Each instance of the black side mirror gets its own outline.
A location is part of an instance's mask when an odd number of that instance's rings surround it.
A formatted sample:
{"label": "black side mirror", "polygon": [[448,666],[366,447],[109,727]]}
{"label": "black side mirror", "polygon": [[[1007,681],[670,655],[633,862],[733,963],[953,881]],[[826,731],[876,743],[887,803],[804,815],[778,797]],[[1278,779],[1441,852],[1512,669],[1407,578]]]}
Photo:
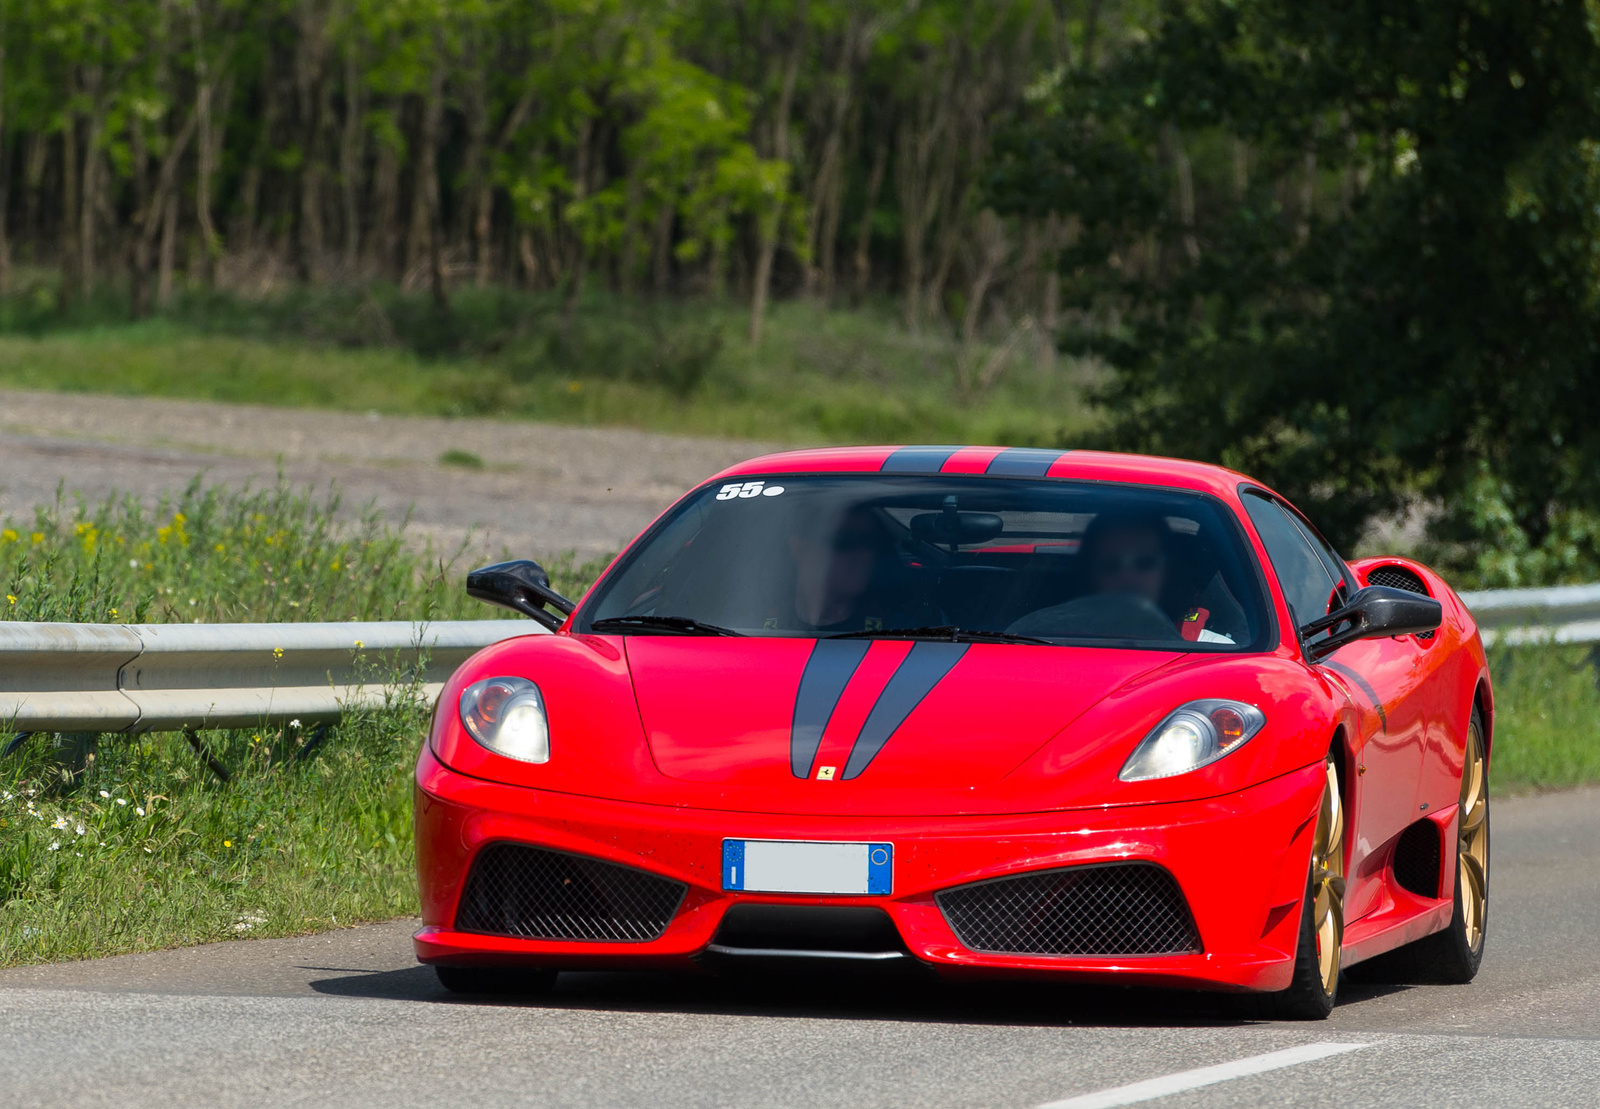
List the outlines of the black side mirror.
{"label": "black side mirror", "polygon": [[1331,630],[1329,637],[1304,646],[1310,661],[1320,661],[1344,645],[1358,639],[1420,634],[1436,630],[1442,622],[1442,606],[1437,600],[1420,594],[1388,587],[1370,586],[1357,591],[1346,605],[1334,612],[1301,628],[1300,633],[1303,642],[1312,636]]}
{"label": "black side mirror", "polygon": [[[524,614],[554,631],[574,609],[575,603],[555,592],[550,586],[548,575],[543,567],[531,560],[515,560],[482,567],[467,574],[466,588],[469,595],[477,599]],[[548,611],[546,606],[556,609],[559,614]]]}

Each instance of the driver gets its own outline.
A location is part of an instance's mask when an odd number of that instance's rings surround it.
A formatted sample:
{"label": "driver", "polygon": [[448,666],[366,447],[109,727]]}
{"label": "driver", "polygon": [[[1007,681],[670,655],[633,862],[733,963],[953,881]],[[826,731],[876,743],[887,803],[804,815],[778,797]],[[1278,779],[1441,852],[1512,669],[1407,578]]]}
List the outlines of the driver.
{"label": "driver", "polygon": [[[1171,609],[1165,603],[1169,580],[1169,530],[1164,519],[1154,516],[1106,513],[1096,516],[1085,531],[1079,555],[1090,588],[1089,595],[1134,597],[1170,618]],[[1082,598],[1028,614],[1007,629],[1022,634],[1072,634],[1054,629],[1074,623],[1072,609],[1081,606]],[[1205,627],[1211,613],[1206,607],[1190,606],[1174,624],[1178,635],[1190,642],[1233,644],[1233,638]]]}
{"label": "driver", "polygon": [[1085,558],[1093,592],[1132,594],[1159,605],[1166,582],[1167,557],[1163,526],[1153,520],[1136,517],[1109,518],[1101,517],[1092,522],[1085,535],[1080,557]]}

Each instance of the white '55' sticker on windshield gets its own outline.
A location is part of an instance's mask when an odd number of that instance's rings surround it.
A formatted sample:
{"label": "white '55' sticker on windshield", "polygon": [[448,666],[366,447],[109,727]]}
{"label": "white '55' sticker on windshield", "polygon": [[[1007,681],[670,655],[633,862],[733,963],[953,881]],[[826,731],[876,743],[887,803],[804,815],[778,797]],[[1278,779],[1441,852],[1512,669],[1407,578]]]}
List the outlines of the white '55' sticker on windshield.
{"label": "white '55' sticker on windshield", "polygon": [[767,486],[762,480],[722,485],[715,500],[724,501],[736,499],[751,499],[762,496],[773,497],[783,494],[785,490],[783,486],[775,485]]}

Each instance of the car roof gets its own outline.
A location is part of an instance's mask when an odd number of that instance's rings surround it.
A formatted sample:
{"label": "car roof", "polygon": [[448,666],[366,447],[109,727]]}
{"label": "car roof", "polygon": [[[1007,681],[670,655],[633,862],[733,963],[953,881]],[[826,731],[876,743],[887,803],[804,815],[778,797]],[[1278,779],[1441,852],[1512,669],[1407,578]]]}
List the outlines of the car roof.
{"label": "car roof", "polygon": [[1157,485],[1201,491],[1232,499],[1241,483],[1256,484],[1246,476],[1219,466],[1186,460],[1089,450],[979,446],[902,445],[825,448],[788,451],[755,457],[723,470],[712,481],[750,475],[789,473],[852,473],[977,475],[1001,477],[1035,477]]}

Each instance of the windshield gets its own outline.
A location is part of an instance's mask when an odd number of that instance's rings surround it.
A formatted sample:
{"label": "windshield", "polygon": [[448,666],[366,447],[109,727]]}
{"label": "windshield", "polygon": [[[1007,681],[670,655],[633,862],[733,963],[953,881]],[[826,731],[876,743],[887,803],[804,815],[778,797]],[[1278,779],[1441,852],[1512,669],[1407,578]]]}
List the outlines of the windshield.
{"label": "windshield", "polygon": [[945,638],[1211,651],[1262,650],[1267,627],[1258,575],[1232,513],[1214,497],[1146,486],[940,475],[790,474],[710,486],[684,500],[620,561],[579,616],[582,630],[639,634],[729,634],[818,638],[828,636]]}

